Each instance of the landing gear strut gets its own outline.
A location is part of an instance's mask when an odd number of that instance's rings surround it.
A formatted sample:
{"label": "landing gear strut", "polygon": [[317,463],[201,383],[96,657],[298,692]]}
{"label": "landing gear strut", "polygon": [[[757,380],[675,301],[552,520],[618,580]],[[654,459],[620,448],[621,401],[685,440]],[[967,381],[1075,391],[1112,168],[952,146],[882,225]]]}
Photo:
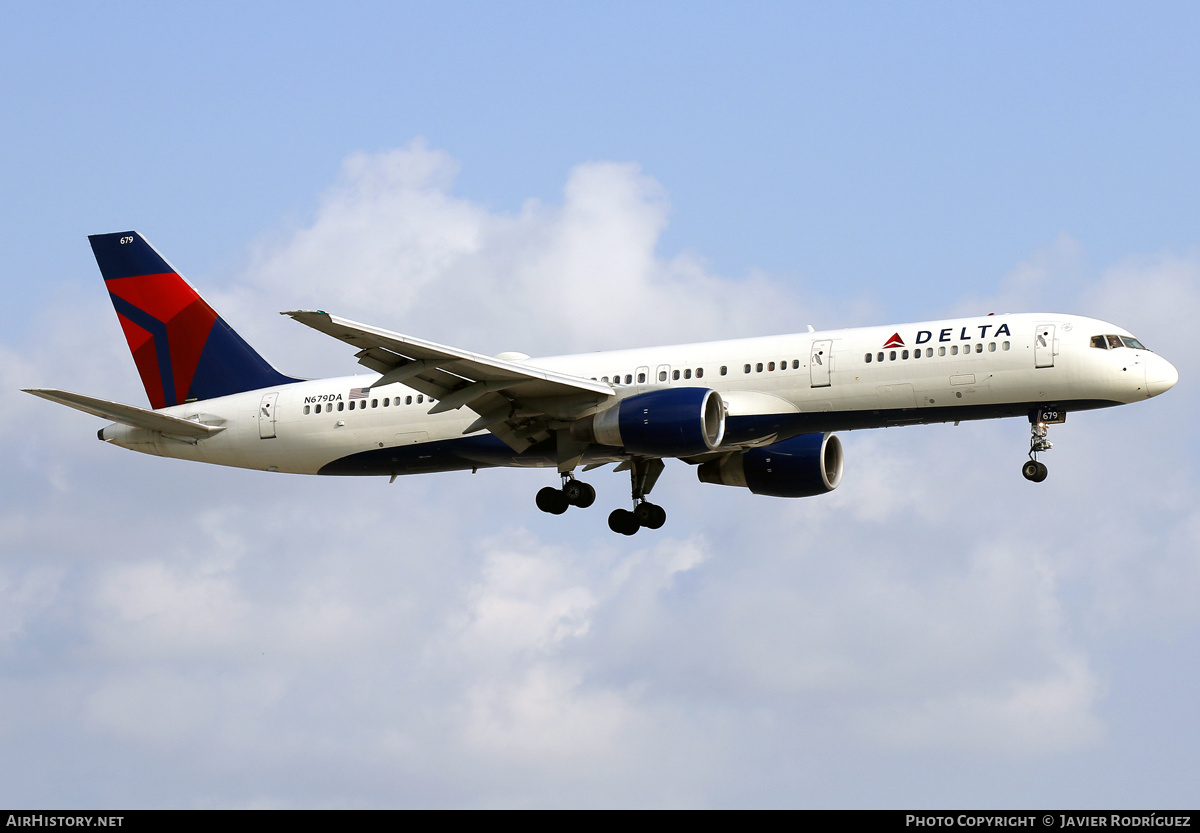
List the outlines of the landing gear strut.
{"label": "landing gear strut", "polygon": [[570,472],[562,474],[562,486],[559,490],[552,487],[545,487],[536,494],[536,504],[541,511],[557,515],[564,514],[571,505],[585,509],[594,503],[596,496],[595,490],[591,485],[575,479]]}
{"label": "landing gear strut", "polygon": [[[1043,412],[1041,409],[1030,415],[1031,431],[1031,437],[1029,453],[1029,459],[1022,467],[1022,474],[1028,481],[1040,483],[1046,479],[1048,472],[1046,465],[1037,459],[1037,454],[1052,449],[1052,443],[1047,439],[1048,429],[1047,422],[1043,420]],[[1053,412],[1055,417],[1059,417],[1057,412]]]}
{"label": "landing gear strut", "polygon": [[608,523],[612,531],[629,536],[635,534],[640,528],[659,529],[666,523],[666,513],[663,508],[647,501],[645,496],[649,494],[664,467],[661,459],[635,459],[619,468],[627,467],[631,475],[631,496],[634,504],[633,510],[617,509],[610,513]]}

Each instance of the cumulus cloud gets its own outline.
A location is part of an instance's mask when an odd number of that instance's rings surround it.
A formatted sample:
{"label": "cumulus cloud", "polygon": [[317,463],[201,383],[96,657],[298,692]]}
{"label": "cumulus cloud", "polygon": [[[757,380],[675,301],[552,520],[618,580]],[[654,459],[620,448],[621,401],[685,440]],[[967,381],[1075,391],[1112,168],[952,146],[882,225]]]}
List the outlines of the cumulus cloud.
{"label": "cumulus cloud", "polygon": [[[13,392],[16,387],[50,383],[138,402],[137,380],[110,312],[61,296],[44,317],[63,337],[0,348],[0,400],[8,409],[0,581],[0,650],[17,665],[0,692],[1,731],[7,749],[37,743],[41,753],[29,766],[4,765],[9,794],[29,804],[96,794],[51,777],[64,757],[123,758],[131,777],[104,794],[120,805],[247,806],[872,804],[890,793],[860,776],[867,760],[911,771],[912,756],[950,754],[986,775],[995,755],[1046,775],[1086,756],[1121,756],[1109,724],[1123,718],[1107,703],[1124,661],[1105,648],[1112,634],[1197,626],[1191,600],[1200,589],[1190,359],[1179,334],[1200,301],[1195,257],[1132,259],[1090,278],[1075,243],[1063,237],[1000,283],[994,296],[1015,308],[1035,306],[1045,285],[1080,286],[1063,306],[1121,322],[1178,362],[1186,382],[1160,400],[1108,413],[1074,415],[1054,432],[1051,479],[1035,490],[1018,475],[1028,430],[1020,421],[846,434],[847,479],[834,495],[790,502],[697,483],[693,469],[670,463],[654,495],[671,516],[664,530],[621,539],[604,527],[605,509],[628,499],[624,475],[589,473],[601,496],[594,509],[554,518],[535,512],[532,499],[546,472],[502,471],[383,480],[294,478],[141,457],[95,442],[96,421]],[[561,201],[499,213],[454,193],[456,160],[419,142],[394,151],[350,156],[308,223],[257,240],[237,285],[211,299],[220,310],[313,307],[478,350],[547,353],[788,330],[829,303],[765,276],[717,276],[697,254],[660,251],[670,209],[665,188],[635,165],[592,161],[568,171]],[[332,374],[353,365],[348,348],[291,324],[271,355],[305,356]],[[929,764],[901,784],[951,772]]]}
{"label": "cumulus cloud", "polygon": [[459,344],[485,353],[512,349],[540,355],[797,330],[799,301],[776,283],[758,277],[732,281],[712,273],[698,256],[683,253],[664,258],[657,243],[668,221],[669,205],[663,187],[633,164],[594,162],[580,164],[569,173],[560,205],[547,205],[531,199],[515,214],[498,214],[452,192],[457,162],[419,141],[405,148],[374,155],[356,154],[345,160],[338,181],[324,197],[312,223],[288,236],[259,242],[247,277],[261,290],[297,306],[316,307],[392,329]]}

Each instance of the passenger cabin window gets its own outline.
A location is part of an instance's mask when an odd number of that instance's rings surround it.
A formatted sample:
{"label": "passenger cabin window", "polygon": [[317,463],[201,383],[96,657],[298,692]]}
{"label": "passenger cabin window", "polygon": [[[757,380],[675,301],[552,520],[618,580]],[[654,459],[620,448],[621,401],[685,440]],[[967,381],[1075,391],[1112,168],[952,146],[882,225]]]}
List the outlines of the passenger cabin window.
{"label": "passenger cabin window", "polygon": [[680,371],[675,369],[672,373],[672,379],[675,380],[679,380],[680,376]]}
{"label": "passenger cabin window", "polygon": [[638,373],[638,383],[643,385],[646,381],[646,373]]}
{"label": "passenger cabin window", "polygon": [[720,375],[724,376],[727,375],[727,366],[721,366],[720,371]]}
{"label": "passenger cabin window", "polygon": [[658,372],[658,379],[661,383],[667,381],[667,373],[664,369]]}
{"label": "passenger cabin window", "polygon": [[689,380],[692,376],[692,370],[690,369],[685,369],[684,374],[684,378]]}
{"label": "passenger cabin window", "polygon": [[704,373],[704,369],[702,368],[697,368],[695,372],[696,378],[703,378]]}
{"label": "passenger cabin window", "polygon": [[864,359],[866,364],[867,363],[871,363],[873,357],[871,353],[866,353]]}
{"label": "passenger cabin window", "polygon": [[749,374],[751,371],[751,365],[749,364],[745,364],[744,367],[744,373]]}

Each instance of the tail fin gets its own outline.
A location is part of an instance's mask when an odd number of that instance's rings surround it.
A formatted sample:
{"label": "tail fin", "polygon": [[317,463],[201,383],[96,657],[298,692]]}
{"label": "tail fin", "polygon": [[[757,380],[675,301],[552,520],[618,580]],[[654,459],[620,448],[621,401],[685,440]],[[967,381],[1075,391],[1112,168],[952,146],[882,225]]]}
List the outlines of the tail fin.
{"label": "tail fin", "polygon": [[139,233],[131,231],[89,236],[89,240],[152,407],[158,409],[196,399],[201,400],[298,381],[280,374],[231,328]]}

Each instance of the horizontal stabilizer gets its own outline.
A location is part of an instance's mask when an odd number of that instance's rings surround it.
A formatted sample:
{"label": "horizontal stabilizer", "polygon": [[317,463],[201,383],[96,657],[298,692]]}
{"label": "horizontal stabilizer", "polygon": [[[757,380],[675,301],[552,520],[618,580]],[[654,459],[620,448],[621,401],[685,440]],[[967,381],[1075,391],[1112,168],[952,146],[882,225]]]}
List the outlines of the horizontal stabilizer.
{"label": "horizontal stabilizer", "polygon": [[126,425],[172,435],[196,438],[202,438],[224,430],[224,426],[213,426],[132,406],[54,389],[24,389],[27,393],[100,417]]}

